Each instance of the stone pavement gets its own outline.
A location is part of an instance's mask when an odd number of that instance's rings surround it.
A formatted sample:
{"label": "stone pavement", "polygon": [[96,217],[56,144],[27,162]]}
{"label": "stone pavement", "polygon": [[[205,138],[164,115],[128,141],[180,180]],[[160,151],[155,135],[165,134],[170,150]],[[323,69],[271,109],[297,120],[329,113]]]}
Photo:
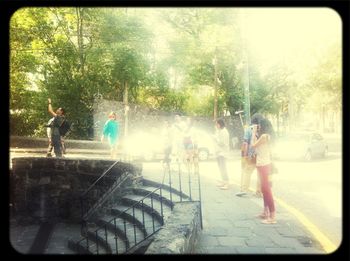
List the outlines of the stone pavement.
{"label": "stone pavement", "polygon": [[[235,196],[235,193],[239,192],[239,187],[235,184],[231,184],[230,190],[221,190],[216,185],[216,181],[218,177],[216,161],[200,163],[202,206],[203,227],[195,254],[324,254],[325,252],[321,246],[294,216],[275,202],[277,224],[262,224],[260,219],[254,217],[261,212],[263,204],[262,198],[258,198],[252,193],[242,197]],[[148,178],[159,179],[160,173],[156,171],[158,163],[144,165],[143,174]],[[240,163],[239,158],[237,158],[230,162],[229,167],[233,167],[237,168]]]}

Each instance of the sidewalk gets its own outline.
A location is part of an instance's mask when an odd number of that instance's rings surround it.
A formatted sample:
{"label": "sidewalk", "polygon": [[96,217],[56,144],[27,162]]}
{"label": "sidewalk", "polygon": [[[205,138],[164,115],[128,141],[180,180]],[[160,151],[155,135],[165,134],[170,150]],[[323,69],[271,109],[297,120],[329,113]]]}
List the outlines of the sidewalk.
{"label": "sidewalk", "polygon": [[[210,168],[209,163],[205,162],[200,165],[201,183],[203,227],[195,254],[324,254],[325,252],[320,245],[295,217],[276,202],[276,214],[277,224],[263,224],[255,216],[262,212],[263,198],[258,198],[251,194],[241,197],[235,196],[235,193],[239,192],[239,188],[236,184],[232,184],[230,190],[222,190],[216,187],[216,169]],[[143,170],[145,176],[149,178],[159,179],[159,173],[156,175],[156,162],[155,165],[150,165]]]}

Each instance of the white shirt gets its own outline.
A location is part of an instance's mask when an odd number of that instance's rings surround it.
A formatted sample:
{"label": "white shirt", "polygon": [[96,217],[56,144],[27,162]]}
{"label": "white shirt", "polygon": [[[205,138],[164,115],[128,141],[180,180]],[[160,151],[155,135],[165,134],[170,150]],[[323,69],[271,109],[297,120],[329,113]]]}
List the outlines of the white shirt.
{"label": "white shirt", "polygon": [[255,148],[255,150],[257,154],[256,162],[256,166],[263,166],[267,165],[271,163],[271,151],[269,143],[269,135],[265,134],[267,135],[267,142],[265,142]]}
{"label": "white shirt", "polygon": [[[47,136],[50,140],[51,139],[51,135],[52,129],[51,127],[47,127]],[[48,121],[47,125],[50,125],[54,119],[54,117],[52,118]]]}
{"label": "white shirt", "polygon": [[215,137],[216,145],[216,152],[217,156],[221,156],[228,157],[229,151],[229,134],[226,128],[222,128],[224,129],[217,129],[216,132]]}

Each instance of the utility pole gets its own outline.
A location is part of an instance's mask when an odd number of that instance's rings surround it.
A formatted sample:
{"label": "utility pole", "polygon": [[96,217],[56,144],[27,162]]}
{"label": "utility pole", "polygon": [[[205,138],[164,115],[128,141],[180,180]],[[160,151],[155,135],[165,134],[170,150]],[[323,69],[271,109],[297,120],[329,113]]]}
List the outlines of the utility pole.
{"label": "utility pole", "polygon": [[[124,84],[124,95],[123,99],[124,107],[124,137],[126,138],[128,134],[128,113],[129,109],[128,100],[128,83],[127,79],[125,79]],[[128,16],[128,8],[125,8],[126,19]]]}
{"label": "utility pole", "polygon": [[124,82],[124,95],[123,99],[124,107],[124,137],[127,137],[128,133],[128,113],[129,109],[128,100],[128,83],[126,79]]}
{"label": "utility pole", "polygon": [[243,43],[243,53],[244,73],[243,77],[244,83],[244,113],[245,123],[246,125],[250,125],[250,101],[249,72],[249,64],[247,50],[247,43],[246,34],[245,30],[247,30],[246,23],[246,14],[244,13],[242,14],[241,15],[242,21],[241,23]]}
{"label": "utility pole", "polygon": [[217,119],[217,108],[218,100],[217,95],[218,83],[217,66],[217,46],[215,49],[214,59],[213,57],[214,73],[214,111],[213,115],[214,121]]}
{"label": "utility pole", "polygon": [[245,124],[248,125],[250,124],[250,97],[249,78],[249,67],[248,60],[246,52],[245,47],[244,48],[244,89],[244,106],[245,120]]}

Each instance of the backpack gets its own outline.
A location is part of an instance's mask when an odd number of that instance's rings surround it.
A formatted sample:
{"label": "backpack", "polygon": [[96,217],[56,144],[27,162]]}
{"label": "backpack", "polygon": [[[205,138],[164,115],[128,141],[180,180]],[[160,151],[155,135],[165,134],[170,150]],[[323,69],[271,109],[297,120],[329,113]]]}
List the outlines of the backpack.
{"label": "backpack", "polygon": [[59,132],[61,136],[65,136],[67,134],[71,127],[71,124],[65,119],[59,127]]}

